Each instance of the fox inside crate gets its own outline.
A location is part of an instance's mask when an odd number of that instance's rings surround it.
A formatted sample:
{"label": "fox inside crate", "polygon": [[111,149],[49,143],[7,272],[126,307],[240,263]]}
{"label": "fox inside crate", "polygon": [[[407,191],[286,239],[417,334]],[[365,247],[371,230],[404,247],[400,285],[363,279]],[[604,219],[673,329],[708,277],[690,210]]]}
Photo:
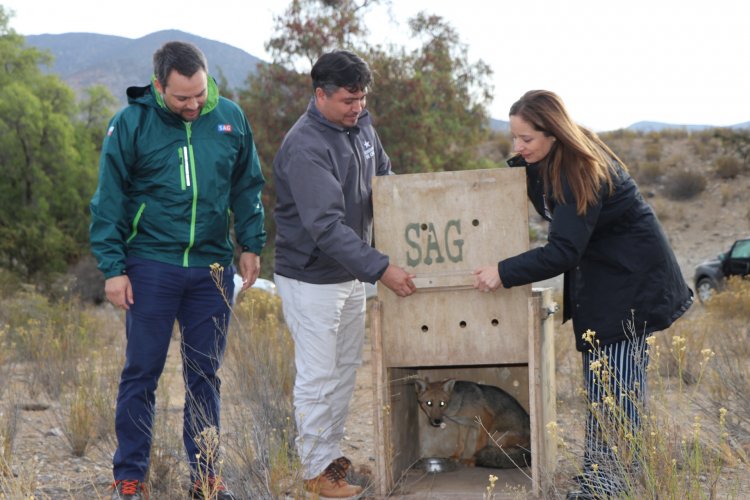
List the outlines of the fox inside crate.
{"label": "fox inside crate", "polygon": [[[457,433],[458,439],[455,449],[450,458],[481,467],[504,468],[524,467],[530,465],[530,422],[528,413],[512,396],[498,387],[453,379],[431,382],[427,379],[414,379],[419,404],[433,427],[444,428],[452,423],[460,426]],[[474,440],[474,446],[471,446],[470,435]]]}

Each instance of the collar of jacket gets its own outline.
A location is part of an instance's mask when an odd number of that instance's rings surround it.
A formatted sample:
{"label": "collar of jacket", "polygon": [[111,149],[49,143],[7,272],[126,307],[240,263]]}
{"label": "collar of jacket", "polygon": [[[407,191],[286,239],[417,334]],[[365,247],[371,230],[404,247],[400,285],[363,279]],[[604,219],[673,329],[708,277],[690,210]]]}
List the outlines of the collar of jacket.
{"label": "collar of jacket", "polygon": [[366,125],[371,123],[371,119],[368,110],[363,110],[358,119],[357,124],[353,127],[342,127],[326,119],[318,109],[315,103],[315,97],[312,97],[308,105],[307,112],[315,121],[325,126],[341,132],[351,132],[358,134],[360,130],[360,124]]}
{"label": "collar of jacket", "polygon": [[[168,113],[173,114],[166,105],[161,94],[156,90],[155,83],[155,75],[152,75],[150,85],[139,87],[129,87],[126,92],[129,104],[134,104],[139,103],[149,105],[160,108]],[[201,112],[201,116],[211,112],[217,107],[219,100],[219,93],[218,86],[212,76],[207,77],[208,96]]]}

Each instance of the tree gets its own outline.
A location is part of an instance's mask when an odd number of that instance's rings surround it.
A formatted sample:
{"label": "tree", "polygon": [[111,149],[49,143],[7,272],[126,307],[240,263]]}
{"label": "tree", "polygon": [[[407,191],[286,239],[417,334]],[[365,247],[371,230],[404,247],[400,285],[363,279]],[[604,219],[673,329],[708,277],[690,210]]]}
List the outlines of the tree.
{"label": "tree", "polygon": [[[275,234],[275,225],[272,215],[276,199],[273,181],[272,162],[276,152],[279,148],[286,132],[304,110],[311,95],[309,77],[285,68],[279,64],[272,63],[264,66],[258,66],[256,74],[248,78],[248,88],[239,92],[239,103],[249,118],[266,183],[262,196],[262,200],[266,215],[266,229],[268,236],[268,247],[272,247]],[[273,252],[267,252],[261,262],[263,276],[271,276],[273,272]]]}
{"label": "tree", "polygon": [[[314,61],[324,52],[339,48],[349,49],[365,58],[374,72],[374,85],[368,97],[368,104],[385,148],[391,157],[396,172],[420,172],[461,169],[489,166],[479,155],[478,145],[488,138],[486,105],[492,99],[491,70],[484,62],[469,63],[466,49],[453,29],[440,17],[421,14],[409,22],[414,37],[422,41],[421,47],[410,52],[398,47],[368,44],[364,14],[375,4],[386,3],[375,0],[292,0],[286,12],[275,19],[275,33],[266,45],[274,61],[249,77],[247,87],[240,92],[240,103],[251,121],[268,185],[263,199],[268,213],[270,242],[274,233],[271,214],[275,201],[270,166],[286,132],[304,110],[312,94],[309,72]],[[265,258],[264,266],[272,265],[272,259]]]}
{"label": "tree", "polygon": [[487,107],[492,98],[491,69],[481,61],[469,63],[466,46],[461,43],[455,30],[440,17],[421,13],[409,21],[412,38],[423,41],[421,47],[409,53],[393,48],[386,51],[381,47],[370,48],[367,57],[377,77],[370,100],[378,131],[397,172],[421,172],[468,169],[489,166],[478,154],[478,146],[489,138]]}
{"label": "tree", "polygon": [[[272,216],[276,198],[273,184],[272,161],[283,140],[285,134],[305,109],[312,94],[309,71],[313,63],[321,53],[339,47],[351,47],[355,39],[367,33],[360,18],[364,10],[380,0],[365,0],[360,3],[350,0],[292,0],[285,13],[275,18],[275,35],[265,44],[272,56],[272,64],[258,66],[256,74],[249,75],[246,88],[239,91],[239,102],[250,121],[266,182],[263,199],[266,210],[266,229],[272,246],[275,229]],[[268,252],[262,261],[262,275],[272,274],[273,264],[272,252]],[[296,71],[295,66],[305,67],[305,71]]]}
{"label": "tree", "polygon": [[[309,71],[317,57],[324,52],[340,47],[352,48],[356,41],[367,33],[359,16],[378,0],[365,0],[360,3],[350,0],[292,0],[284,14],[275,17],[275,35],[265,44],[272,56],[272,64],[258,66],[256,74],[251,74],[248,78],[247,88],[239,92],[240,103],[251,121],[259,152],[269,186],[268,198],[273,198],[270,166],[286,132],[305,109],[312,95]],[[295,66],[304,66],[304,71],[296,71]]]}
{"label": "tree", "polygon": [[380,0],[362,0],[358,2],[351,0],[293,0],[284,15],[274,17],[276,34],[266,43],[266,48],[271,54],[275,63],[293,67],[301,59],[309,69],[320,54],[335,48],[354,47],[358,41],[366,36],[368,32],[361,17],[371,6],[381,3]]}
{"label": "tree", "polygon": [[[259,68],[258,74],[249,77],[247,90],[241,93],[241,103],[254,124],[264,164],[270,164],[284,134],[304,109],[312,92],[308,71],[320,53],[337,48],[347,48],[364,56],[373,70],[375,83],[367,100],[379,133],[397,172],[419,172],[464,169],[489,165],[478,156],[478,145],[489,138],[487,107],[492,98],[491,70],[483,61],[469,63],[466,45],[462,44],[455,30],[440,17],[421,13],[409,22],[413,38],[422,41],[421,47],[410,52],[395,46],[370,45],[366,40],[367,32],[363,18],[368,9],[379,2],[375,0],[293,0],[286,12],[275,19],[275,34],[266,45],[273,57],[272,65]],[[296,71],[296,66],[304,66],[305,72]]]}
{"label": "tree", "polygon": [[[38,64],[49,64],[49,56],[24,45],[24,39],[8,27],[9,15],[0,6],[0,53],[3,63],[0,79],[0,168],[4,174],[0,178],[0,266],[10,269],[29,279],[64,270],[86,250],[88,239],[88,202],[95,186],[96,163],[91,163],[92,152],[96,152],[94,126],[101,126],[100,140],[103,129],[98,106],[94,103],[86,110],[77,108],[73,92],[56,76],[42,74]],[[80,126],[74,119],[80,111],[88,118]]]}
{"label": "tree", "polygon": [[97,169],[101,148],[108,124],[119,102],[104,85],[98,84],[85,89],[83,98],[77,103],[77,117],[75,121],[76,135],[76,143],[80,156],[80,164],[84,166],[82,170],[86,177],[80,181],[82,185],[91,186],[92,191],[88,194],[92,196],[96,183]]}

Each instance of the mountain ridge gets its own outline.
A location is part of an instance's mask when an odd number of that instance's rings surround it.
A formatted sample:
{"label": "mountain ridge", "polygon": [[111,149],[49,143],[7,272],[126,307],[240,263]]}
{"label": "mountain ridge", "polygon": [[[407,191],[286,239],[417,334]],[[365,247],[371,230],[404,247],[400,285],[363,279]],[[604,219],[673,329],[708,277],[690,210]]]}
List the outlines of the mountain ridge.
{"label": "mountain ridge", "polygon": [[256,66],[264,62],[259,58],[233,46],[178,30],[162,30],[135,39],[118,36],[93,33],[70,33],[33,35],[25,36],[26,44],[49,52],[55,58],[48,71],[56,73],[79,94],[86,88],[94,84],[103,84],[121,104],[126,103],[126,87],[148,85],[153,74],[152,57],[154,51],[167,41],[180,40],[195,43],[207,57],[210,74],[218,79],[223,75],[230,89],[237,89],[243,86],[248,76],[256,71]]}
{"label": "mountain ridge", "polygon": [[[225,77],[230,89],[236,90],[244,86],[249,75],[255,73],[257,65],[267,63],[261,59],[229,44],[173,29],[154,32],[139,38],[129,38],[113,35],[79,32],[55,34],[25,35],[27,45],[48,51],[54,59],[49,71],[56,73],[79,94],[86,88],[97,83],[104,84],[122,105],[127,102],[125,91],[129,86],[149,84],[151,78],[153,52],[164,43],[171,40],[182,40],[194,43],[205,53],[209,64],[209,73],[216,78]],[[750,121],[724,127],[705,124],[677,124],[653,121],[640,121],[623,128],[640,132],[650,132],[674,129],[697,131],[715,128],[750,129]],[[509,130],[509,122],[491,117],[488,125],[494,132],[506,134]]]}
{"label": "mountain ridge", "polygon": [[692,132],[705,130],[713,128],[722,128],[739,129],[750,128],[750,121],[727,126],[722,126],[703,124],[676,124],[654,121],[639,121],[628,126],[627,129],[645,132],[658,132],[670,129],[675,129],[686,130]]}

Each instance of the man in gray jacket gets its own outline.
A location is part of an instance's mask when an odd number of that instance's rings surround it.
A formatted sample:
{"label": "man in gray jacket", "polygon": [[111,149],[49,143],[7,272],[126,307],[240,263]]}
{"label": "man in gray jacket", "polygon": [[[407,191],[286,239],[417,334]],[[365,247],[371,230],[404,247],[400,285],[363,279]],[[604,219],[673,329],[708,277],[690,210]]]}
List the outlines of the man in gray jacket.
{"label": "man in gray jacket", "polygon": [[355,382],[356,369],[361,363],[365,321],[365,294],[363,282],[379,282],[403,298],[414,292],[413,275],[389,262],[389,258],[372,247],[372,176],[391,174],[391,165],[365,109],[367,92],[373,78],[368,65],[356,55],[347,51],[335,51],[321,55],[311,70],[313,95],[307,109],[287,134],[273,162],[277,204],[275,210],[276,227],[275,280],[283,305],[285,318],[295,342],[296,377],[294,391],[295,415],[298,433],[296,444],[302,462],[305,489],[325,497],[340,498],[358,495],[362,488],[346,483],[345,476],[351,462],[344,457],[339,446]]}

